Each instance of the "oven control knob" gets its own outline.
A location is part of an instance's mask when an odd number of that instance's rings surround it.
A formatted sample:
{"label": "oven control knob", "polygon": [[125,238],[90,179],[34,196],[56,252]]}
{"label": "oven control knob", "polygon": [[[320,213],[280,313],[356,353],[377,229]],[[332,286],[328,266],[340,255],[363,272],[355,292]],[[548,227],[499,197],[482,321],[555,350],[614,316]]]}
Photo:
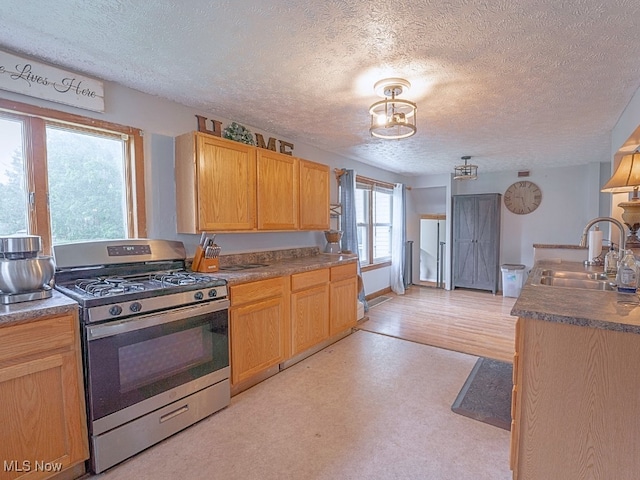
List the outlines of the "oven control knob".
{"label": "oven control knob", "polygon": [[131,312],[140,312],[142,308],[142,306],[140,302],[133,302],[130,306],[129,308]]}
{"label": "oven control knob", "polygon": [[194,299],[197,300],[202,300],[204,297],[203,293],[200,291],[199,291],[194,294]]}
{"label": "oven control knob", "polygon": [[109,312],[112,316],[117,316],[121,314],[122,312],[122,307],[119,305],[112,305],[114,306],[110,307]]}
{"label": "oven control knob", "polygon": [[209,289],[208,296],[211,298],[213,298],[217,296],[217,290],[215,289],[211,289],[210,291]]}

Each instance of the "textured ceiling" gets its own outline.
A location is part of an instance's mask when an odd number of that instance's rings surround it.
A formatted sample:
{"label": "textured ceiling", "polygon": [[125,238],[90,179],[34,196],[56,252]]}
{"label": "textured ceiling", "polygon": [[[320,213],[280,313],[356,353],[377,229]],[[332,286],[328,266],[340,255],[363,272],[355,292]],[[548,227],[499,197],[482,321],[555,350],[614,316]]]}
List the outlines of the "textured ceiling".
{"label": "textured ceiling", "polygon": [[[0,48],[34,57],[59,66],[179,102],[297,142],[311,145],[405,175],[452,172],[462,155],[471,155],[480,172],[580,164],[610,160],[610,131],[640,84],[640,3],[636,0],[400,0],[379,3],[351,0],[296,1],[292,0],[206,0],[141,2],[136,0],[15,0],[0,0]],[[409,139],[389,141],[369,136],[368,105],[378,100],[372,84],[385,77],[406,77],[413,87],[404,97],[418,103],[418,133]]]}

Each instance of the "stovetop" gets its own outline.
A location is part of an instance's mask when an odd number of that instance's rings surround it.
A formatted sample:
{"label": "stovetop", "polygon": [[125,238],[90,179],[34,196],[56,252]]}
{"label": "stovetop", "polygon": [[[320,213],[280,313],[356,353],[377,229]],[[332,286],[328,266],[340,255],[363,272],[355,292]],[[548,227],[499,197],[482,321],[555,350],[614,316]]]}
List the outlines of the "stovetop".
{"label": "stovetop", "polygon": [[80,278],[62,285],[68,291],[73,292],[74,296],[83,300],[98,297],[117,297],[121,295],[150,292],[154,295],[162,294],[162,290],[172,292],[226,285],[226,281],[211,275],[184,271],[169,271],[165,272],[159,272],[142,275],[124,276],[98,276],[86,278]]}
{"label": "stovetop", "polygon": [[89,276],[56,283],[56,288],[63,293],[71,297],[85,307],[89,307],[116,303],[133,299],[140,299],[198,290],[209,289],[226,285],[228,281],[208,274],[196,273],[185,270],[183,271],[170,271],[152,272],[147,274],[124,276]]}
{"label": "stovetop", "polygon": [[70,244],[54,246],[56,262],[55,289],[79,302],[81,309],[81,319],[84,323],[127,317],[209,301],[223,300],[227,297],[227,281],[211,274],[192,272],[186,268],[184,247],[181,242],[143,239],[128,239]]}
{"label": "stovetop", "polygon": [[82,323],[92,323],[108,320],[121,319],[168,309],[183,307],[199,303],[225,300],[227,296],[227,281],[208,274],[186,272],[158,272],[142,276],[138,275],[127,277],[104,277],[82,278],[64,283],[56,283],[55,288],[62,293],[76,300],[81,307],[80,316]]}

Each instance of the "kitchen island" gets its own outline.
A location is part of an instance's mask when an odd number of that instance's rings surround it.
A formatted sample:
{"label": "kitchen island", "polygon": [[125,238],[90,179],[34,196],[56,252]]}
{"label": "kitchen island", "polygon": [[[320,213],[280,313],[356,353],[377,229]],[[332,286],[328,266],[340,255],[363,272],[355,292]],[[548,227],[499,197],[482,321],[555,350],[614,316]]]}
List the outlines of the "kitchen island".
{"label": "kitchen island", "polygon": [[514,479],[636,479],[640,469],[640,458],[637,454],[640,443],[640,310],[639,297],[615,292],[543,285],[539,283],[542,269],[575,272],[585,271],[585,267],[579,262],[537,263],[512,310],[512,315],[517,316],[512,409],[511,467]]}

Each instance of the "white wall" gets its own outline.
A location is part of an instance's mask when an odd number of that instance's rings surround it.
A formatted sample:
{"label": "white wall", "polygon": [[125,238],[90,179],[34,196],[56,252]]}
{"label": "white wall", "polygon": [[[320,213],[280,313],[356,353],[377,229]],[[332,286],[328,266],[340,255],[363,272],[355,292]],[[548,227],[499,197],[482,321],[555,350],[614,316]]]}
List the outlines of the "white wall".
{"label": "white wall", "polygon": [[[501,216],[501,263],[523,264],[529,269],[533,264],[533,243],[578,245],[582,231],[589,220],[599,216],[600,164],[589,164],[584,166],[533,170],[527,179],[537,184],[543,192],[542,204],[533,212],[526,215],[511,214],[502,203]],[[461,181],[455,185],[457,194],[503,192],[513,183],[523,178],[517,178],[517,172],[503,172],[492,174],[483,174],[475,181]],[[602,229],[606,229],[607,225],[601,225]]]}
{"label": "white wall", "polygon": [[[602,214],[602,204],[608,201],[609,196],[599,192],[601,186],[608,178],[608,164],[595,163],[586,165],[532,170],[527,180],[534,182],[540,187],[543,193],[542,203],[537,210],[527,215],[517,215],[510,212],[502,204],[501,215],[501,248],[500,263],[524,264],[529,269],[533,264],[533,243],[578,245],[584,227],[589,220]],[[436,178],[419,178],[409,194],[416,197],[411,200],[413,207],[408,223],[420,224],[419,213],[433,213],[421,202],[427,189],[433,190],[438,185],[449,193],[445,194],[447,205],[447,242],[449,254],[451,247],[450,231],[451,227],[451,214],[450,210],[451,196],[457,194],[502,193],[513,183],[524,178],[518,178],[516,171],[507,172],[485,173],[480,168],[477,180],[455,181],[448,175]],[[608,224],[602,224],[601,228],[608,233]],[[434,201],[435,208],[441,208],[439,202]],[[414,274],[415,282],[419,278]],[[448,258],[447,265],[451,264]]]}
{"label": "white wall", "polygon": [[[177,234],[176,222],[174,162],[174,137],[197,129],[196,114],[221,121],[225,126],[233,120],[242,123],[242,119],[225,119],[212,112],[198,111],[170,101],[105,81],[105,113],[93,112],[42,100],[6,91],[0,91],[1,98],[138,128],[144,131],[145,175],[148,237],[180,240],[185,244],[188,254],[192,255],[199,239],[198,235]],[[237,253],[295,247],[319,246],[323,250],[326,243],[323,232],[287,232],[274,233],[219,234],[215,240],[223,249],[223,253]],[[358,174],[384,181],[406,183],[406,178],[329,152],[263,131],[250,125],[244,125],[253,132],[263,134],[266,140],[272,137],[291,142],[295,145],[293,152],[295,156],[326,164],[333,168],[353,168]],[[389,268],[364,273],[363,280],[366,292],[373,292],[386,288],[389,284]],[[331,203],[338,202],[336,181],[331,183]]]}
{"label": "white wall", "polygon": [[[173,137],[196,129],[196,114],[228,124],[230,120],[218,116],[213,112],[198,111],[155,96],[149,95],[105,81],[105,112],[101,114],[41,100],[6,91],[0,91],[0,98],[31,104],[139,128],[145,132],[145,172],[148,224],[148,236],[159,238],[173,238],[183,241],[192,255],[199,238],[195,235],[177,235],[175,227],[175,191],[173,169]],[[502,244],[501,263],[522,263],[531,267],[533,243],[560,243],[576,244],[587,221],[610,210],[615,212],[610,195],[598,193],[600,187],[610,176],[612,159],[603,159],[606,165],[594,164],[566,168],[533,170],[530,179],[538,184],[543,192],[543,203],[534,213],[524,216],[515,215],[502,208]],[[425,176],[410,179],[285,138],[280,138],[295,144],[294,155],[327,164],[332,168],[353,168],[359,174],[389,182],[402,182],[414,188],[408,193],[407,218],[407,240],[414,240],[413,270],[415,282],[419,276],[419,213],[445,213],[449,223],[451,194],[502,192],[517,179],[516,172],[484,173],[480,167],[478,180],[454,182],[451,174]],[[226,253],[266,250],[277,248],[313,246],[325,247],[323,232],[288,232],[281,233],[221,234],[216,239]],[[611,157],[622,147],[634,143],[640,123],[640,88],[634,95],[612,132]],[[389,286],[388,268],[364,273],[365,292],[374,292]],[[331,202],[337,202],[337,183],[331,182]],[[268,137],[279,137],[246,124],[250,130]],[[426,211],[420,194],[429,197],[430,208]],[[450,228],[448,226],[446,242],[450,246]],[[450,265],[450,248],[445,262]],[[232,119],[242,124],[242,118]]]}

